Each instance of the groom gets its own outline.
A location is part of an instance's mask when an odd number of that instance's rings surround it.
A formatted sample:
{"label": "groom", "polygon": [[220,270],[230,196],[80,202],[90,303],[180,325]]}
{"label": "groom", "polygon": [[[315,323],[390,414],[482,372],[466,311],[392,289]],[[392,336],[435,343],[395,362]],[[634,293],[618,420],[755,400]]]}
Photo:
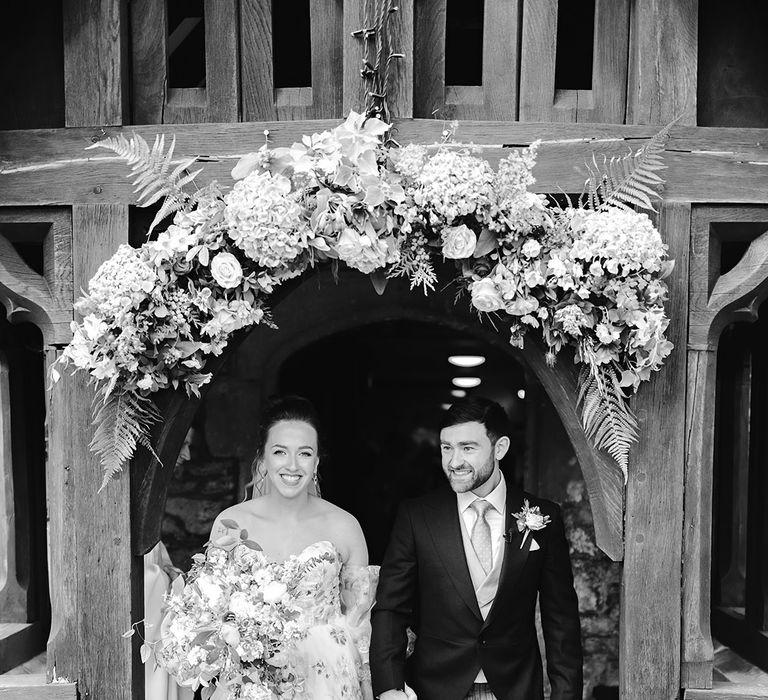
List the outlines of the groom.
{"label": "groom", "polygon": [[[420,700],[543,700],[542,666],[534,620],[536,601],[539,597],[552,700],[582,700],[582,655],[578,606],[560,509],[554,503],[534,497],[505,482],[498,463],[511,446],[505,412],[496,402],[474,397],[457,402],[444,415],[440,433],[443,469],[452,489],[402,503],[381,568],[373,617],[370,657],[374,694],[382,700],[406,700],[405,681],[415,690]],[[410,626],[417,636],[414,652],[406,663],[406,628]]]}

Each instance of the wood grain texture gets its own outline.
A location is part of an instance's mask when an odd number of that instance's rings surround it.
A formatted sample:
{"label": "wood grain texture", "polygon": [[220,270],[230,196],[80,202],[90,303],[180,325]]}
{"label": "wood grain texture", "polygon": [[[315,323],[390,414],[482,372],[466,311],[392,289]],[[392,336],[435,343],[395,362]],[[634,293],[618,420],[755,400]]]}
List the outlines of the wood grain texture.
{"label": "wood grain texture", "polygon": [[[443,113],[445,88],[446,0],[419,0],[414,7],[414,65],[413,70],[414,92],[413,113],[415,117],[444,119],[450,117]],[[404,142],[401,135],[398,141]]]}
{"label": "wood grain texture", "polygon": [[314,0],[310,4],[311,64],[313,107],[307,116],[316,119],[342,118],[343,86],[343,9],[341,0]]}
{"label": "wood grain texture", "polygon": [[343,84],[342,104],[344,114],[348,114],[352,110],[360,112],[365,103],[365,88],[360,73],[363,63],[365,40],[362,35],[354,35],[364,27],[364,0],[346,0],[343,4],[343,25],[342,48]]}
{"label": "wood grain texture", "polygon": [[[402,58],[391,60],[388,88],[388,104],[391,117],[396,118],[410,118],[414,116],[414,52],[415,48],[414,27],[414,5],[417,0],[397,0],[398,11],[390,15],[389,30],[391,32],[393,52],[403,54]],[[344,113],[349,113],[345,108]]]}
{"label": "wood grain texture", "polygon": [[[77,587],[77,530],[72,525],[72,516],[76,507],[75,491],[79,474],[79,456],[74,455],[72,440],[73,425],[71,421],[75,404],[81,402],[80,412],[86,411],[90,401],[85,379],[65,373],[46,393],[46,424],[49,443],[46,464],[46,490],[48,521],[48,559],[51,603],[51,626],[47,647],[47,680],[57,677],[78,678],[79,662],[77,652],[79,641]],[[61,355],[61,350],[49,346],[46,352],[46,369]],[[81,428],[90,430],[90,424],[86,423]]]}
{"label": "wood grain texture", "polygon": [[638,0],[631,5],[627,108],[627,123],[640,124],[665,124],[681,116],[680,124],[696,124],[698,40],[698,2],[694,0]]}
{"label": "wood grain texture", "polygon": [[125,0],[63,0],[65,126],[106,125],[118,125],[127,122],[128,99],[126,82],[127,72],[127,16]]}
{"label": "wood grain texture", "polygon": [[0,212],[0,223],[27,224],[48,223],[50,227],[42,242],[44,275],[31,269],[5,237],[0,236],[0,303],[4,304],[9,319],[14,323],[29,321],[40,327],[46,344],[66,344],[72,335],[69,326],[72,319],[73,294],[71,260],[71,214],[62,208],[2,208]]}
{"label": "wood grain texture", "polygon": [[272,0],[241,0],[240,11],[241,70],[242,116],[243,121],[258,121],[275,120],[277,116],[274,97],[272,25]]}
{"label": "wood grain texture", "polygon": [[166,0],[134,0],[129,5],[131,28],[132,97],[131,101],[132,119],[133,124],[163,124],[168,67],[167,54],[168,21]]}
{"label": "wood grain texture", "polygon": [[[96,492],[102,473],[99,461],[88,447],[92,436],[91,401],[93,390],[85,384],[85,378],[72,377],[70,386],[69,437],[77,480],[74,496],[74,511],[67,514],[66,527],[76,530],[76,618],[78,646],[65,652],[76,655],[76,666],[66,673],[77,678],[80,694],[98,698],[113,698],[117,700],[132,700],[138,682],[143,684],[143,671],[136,654],[130,653],[133,640],[120,636],[143,616],[140,585],[142,562],[130,554],[130,478],[127,472],[97,496]],[[84,287],[101,263],[111,255],[120,244],[128,241],[128,207],[123,205],[76,205],[73,209],[74,280],[77,288]]]}
{"label": "wood grain texture", "polygon": [[[516,120],[518,99],[519,48],[520,4],[519,0],[486,0],[484,10],[482,86],[484,98],[483,109],[477,118],[492,120]],[[463,116],[457,111],[457,118],[468,118]]]}
{"label": "wood grain texture", "polygon": [[215,122],[236,122],[240,119],[239,68],[239,23],[238,0],[205,0],[205,35],[207,108],[206,121]]}
{"label": "wood grain texture", "polygon": [[520,118],[527,121],[623,123],[626,109],[627,55],[629,36],[629,0],[596,0],[595,7],[592,90],[561,89],[556,83],[558,0],[525,2],[523,16],[520,103]]}
{"label": "wood grain texture", "polygon": [[712,516],[712,469],[715,408],[716,353],[712,350],[688,350],[687,378],[685,498],[684,522],[682,601],[681,685],[686,688],[712,688],[712,668],[714,652],[710,628],[710,599]]}
{"label": "wood grain texture", "polygon": [[641,389],[633,403],[640,427],[641,442],[633,446],[630,458],[626,505],[625,549],[620,616],[620,692],[623,697],[639,700],[672,700],[678,697],[680,685],[681,571],[685,445],[686,375],[686,354],[682,351],[687,341],[689,244],[690,238],[690,204],[665,201],[660,211],[659,229],[676,264],[674,272],[667,280],[670,292],[667,313],[670,319],[667,336],[678,349],[667,359],[663,369]]}
{"label": "wood grain texture", "polygon": [[75,683],[66,682],[46,683],[45,677],[40,675],[5,675],[0,677],[0,699],[5,700],[77,700],[77,688]]}
{"label": "wood grain texture", "polygon": [[555,78],[558,0],[539,0],[535,2],[524,2],[523,9],[520,71],[520,119],[524,121],[575,121],[575,114],[571,114],[573,110],[553,109],[555,94]]}
{"label": "wood grain texture", "polygon": [[629,0],[595,0],[595,38],[593,57],[592,106],[581,102],[577,105],[576,122],[599,122],[624,123],[626,111],[629,28]]}
{"label": "wood grain texture", "polygon": [[[126,166],[110,154],[83,150],[95,140],[121,132],[117,127],[103,132],[90,129],[0,131],[0,205],[99,203],[135,203]],[[768,131],[760,129],[738,129],[674,127],[665,158],[666,198],[705,203],[768,203]],[[658,130],[652,126],[557,124],[527,124],[515,122],[463,122],[457,136],[463,141],[483,145],[483,155],[493,163],[509,153],[504,146],[523,146],[543,138],[534,174],[537,180],[534,189],[540,192],[581,192],[593,153],[624,156],[629,148],[637,148]],[[151,141],[158,132],[177,135],[177,155],[205,154],[206,165],[198,181],[202,184],[214,179],[227,183],[231,169],[243,154],[257,149],[263,143],[262,130],[269,129],[271,146],[288,146],[304,135],[339,125],[339,120],[133,127],[123,131],[139,133]],[[434,143],[440,140],[443,124],[440,120],[395,120],[396,138],[402,145],[411,142]]]}

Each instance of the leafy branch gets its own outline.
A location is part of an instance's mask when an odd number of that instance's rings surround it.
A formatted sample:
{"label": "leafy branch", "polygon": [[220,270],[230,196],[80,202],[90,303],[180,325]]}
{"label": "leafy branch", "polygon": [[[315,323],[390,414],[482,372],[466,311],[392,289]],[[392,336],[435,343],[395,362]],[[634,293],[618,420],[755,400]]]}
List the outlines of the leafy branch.
{"label": "leafy branch", "polygon": [[167,152],[165,152],[165,135],[157,135],[151,149],[145,139],[134,132],[130,139],[121,133],[116,136],[105,139],[90,146],[86,150],[96,148],[104,148],[113,152],[126,161],[131,167],[131,176],[135,177],[133,182],[134,192],[138,193],[137,201],[140,206],[145,207],[152,205],[160,199],[165,198],[149,229],[149,233],[167,216],[190,205],[194,199],[182,189],[195,179],[203,168],[188,173],[189,167],[197,161],[195,157],[185,158],[170,171],[176,141],[175,134]]}
{"label": "leafy branch", "polygon": [[627,210],[634,206],[651,211],[655,211],[652,199],[659,197],[665,181],[657,172],[666,168],[663,162],[663,156],[673,122],[652,137],[646,145],[621,157],[615,156],[610,159],[603,155],[603,161],[600,165],[593,154],[592,165],[586,165],[590,176],[586,181],[579,203],[581,207],[604,211],[610,207],[616,207]]}
{"label": "leafy branch", "polygon": [[121,471],[124,465],[134,454],[137,444],[141,444],[148,449],[160,464],[161,461],[150,443],[149,436],[151,427],[162,420],[162,416],[152,401],[128,390],[119,390],[109,394],[109,385],[105,384],[97,390],[94,400],[94,419],[95,431],[90,446],[91,450],[99,456],[104,475],[99,491],[105,488],[109,481]]}
{"label": "leafy branch", "polygon": [[626,484],[629,452],[632,444],[637,441],[638,433],[637,419],[631,410],[620,383],[620,373],[614,365],[601,365],[586,363],[580,373],[578,402],[582,407],[582,424],[587,437],[597,449],[605,449],[621,468]]}

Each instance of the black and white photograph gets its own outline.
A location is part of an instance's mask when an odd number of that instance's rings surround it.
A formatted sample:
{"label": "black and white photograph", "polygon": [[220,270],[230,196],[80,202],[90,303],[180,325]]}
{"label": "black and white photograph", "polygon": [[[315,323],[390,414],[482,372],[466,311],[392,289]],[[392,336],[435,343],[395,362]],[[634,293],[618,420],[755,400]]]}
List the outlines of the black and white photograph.
{"label": "black and white photograph", "polygon": [[95,0],[6,2],[0,10],[0,700],[757,700],[768,695],[768,4],[759,0]]}

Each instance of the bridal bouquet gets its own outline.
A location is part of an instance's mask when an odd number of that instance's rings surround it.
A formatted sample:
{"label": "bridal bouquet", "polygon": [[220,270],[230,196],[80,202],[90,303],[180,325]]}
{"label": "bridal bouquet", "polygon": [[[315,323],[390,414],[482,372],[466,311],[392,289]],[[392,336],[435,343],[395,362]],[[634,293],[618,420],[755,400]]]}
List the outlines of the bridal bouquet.
{"label": "bridal bouquet", "polygon": [[291,645],[304,637],[306,625],[301,622],[300,610],[291,592],[300,574],[298,561],[292,560],[280,565],[267,561],[257,544],[247,539],[247,533],[238,529],[235,523],[225,522],[224,526],[236,528],[240,535],[228,535],[208,544],[205,552],[196,555],[184,589],[167,597],[167,611],[163,622],[160,639],[151,650],[158,665],[175,678],[179,685],[202,690],[203,700],[272,700],[277,697],[292,698],[301,689],[302,681],[288,667]]}
{"label": "bridal bouquet", "polygon": [[186,188],[200,171],[189,172],[195,158],[172,161],[174,143],[166,153],[163,136],[150,148],[140,136],[111,138],[92,146],[110,149],[131,163],[140,205],[163,200],[152,227],[173,213],[173,222],[155,238],[136,248],[124,245],[100,267],[76,308],[83,320],[73,324],[73,338],[60,360],[90,373],[98,387],[92,448],[101,456],[106,483],[133,454],[138,442],[152,450],[148,435],[160,417],[150,397],[157,390],[182,387],[192,396],[212,377],[206,370],[206,358],[222,353],[233,331],[271,320],[266,305],[275,287],[319,264],[344,265],[369,275],[380,293],[390,278],[404,277],[427,294],[437,285],[434,256],[456,261],[456,285],[479,313],[504,323],[513,345],[522,346],[527,332],[538,331],[547,347],[547,359],[551,364],[564,347],[572,348],[575,362],[581,364],[580,393],[584,430],[598,448],[606,448],[626,474],[630,444],[637,439],[637,425],[627,400],[660,367],[673,346],[666,340],[665,279],[673,267],[658,231],[646,213],[664,180],[659,176],[667,129],[639,150],[593,168],[578,201],[549,198],[529,191],[539,143],[510,151],[494,168],[482,155],[482,148],[454,142],[455,125],[445,131],[441,143],[393,148],[385,141],[391,124],[353,112],[341,125],[284,148],[264,147],[243,157],[233,170],[234,186],[227,191],[214,183],[190,193]]}

